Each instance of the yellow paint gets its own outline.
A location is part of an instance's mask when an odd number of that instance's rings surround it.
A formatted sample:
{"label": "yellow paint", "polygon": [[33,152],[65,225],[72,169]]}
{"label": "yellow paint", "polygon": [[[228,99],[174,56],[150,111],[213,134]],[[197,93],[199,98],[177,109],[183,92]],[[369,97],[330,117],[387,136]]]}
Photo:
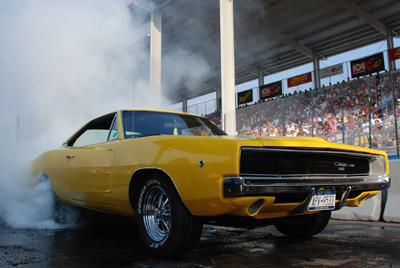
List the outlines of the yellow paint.
{"label": "yellow paint", "polygon": [[[49,176],[54,192],[64,202],[91,209],[125,215],[133,215],[133,211],[129,202],[129,184],[134,173],[140,169],[149,168],[154,168],[162,170],[171,178],[183,202],[192,214],[200,216],[233,215],[248,216],[246,208],[261,197],[223,198],[222,191],[223,177],[239,175],[239,155],[241,146],[252,147],[270,147],[320,149],[331,149],[380,155],[385,156],[388,170],[388,158],[386,152],[342,144],[330,143],[320,138],[302,137],[242,137],[214,136],[210,137],[190,136],[155,136],[131,139],[124,139],[122,128],[121,112],[118,112],[118,120],[120,140],[77,148],[71,147],[64,147],[44,153],[34,161],[33,170],[35,175],[43,173]],[[266,201],[255,218],[270,218],[287,216],[299,203],[279,204],[274,204],[274,197],[262,197]],[[366,192],[355,198],[347,201],[346,206],[358,206],[362,204],[358,201],[376,195],[378,191]],[[199,166],[200,159],[205,162],[204,168]],[[73,155],[73,159],[68,159],[67,155]]]}
{"label": "yellow paint", "polygon": [[122,112],[120,111],[117,112],[118,126],[119,140],[123,140],[124,138],[124,132],[122,126],[123,126],[122,119]]}

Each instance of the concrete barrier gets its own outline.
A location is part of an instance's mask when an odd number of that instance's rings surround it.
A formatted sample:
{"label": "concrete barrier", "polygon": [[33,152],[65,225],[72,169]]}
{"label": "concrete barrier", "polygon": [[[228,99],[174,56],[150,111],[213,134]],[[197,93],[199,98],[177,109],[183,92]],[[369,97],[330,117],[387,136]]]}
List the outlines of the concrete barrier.
{"label": "concrete barrier", "polygon": [[375,221],[379,221],[381,212],[382,193],[378,195],[369,199],[365,202],[363,206],[359,207],[345,207],[340,210],[332,212],[332,218],[337,219],[352,220]]}
{"label": "concrete barrier", "polygon": [[[383,216],[383,220],[390,222],[400,222],[400,160],[390,160],[390,175],[392,179],[391,187],[388,192],[386,204]],[[336,219],[357,220],[377,221],[380,220],[382,202],[383,202],[381,193],[373,198],[367,200],[365,204],[361,207],[357,208],[353,208],[345,207],[338,211],[333,212],[332,217]]]}
{"label": "concrete barrier", "polygon": [[384,213],[384,221],[400,222],[400,160],[391,160],[390,163],[390,175],[392,179],[391,183],[391,187],[389,188],[388,197]]}

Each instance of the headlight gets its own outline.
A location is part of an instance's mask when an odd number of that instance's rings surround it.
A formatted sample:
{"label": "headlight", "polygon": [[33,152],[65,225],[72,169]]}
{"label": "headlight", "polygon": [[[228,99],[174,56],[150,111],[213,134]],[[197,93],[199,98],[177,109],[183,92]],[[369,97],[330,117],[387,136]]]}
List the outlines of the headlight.
{"label": "headlight", "polygon": [[386,175],[386,168],[387,170],[386,164],[386,160],[384,156],[375,156],[371,161],[371,175],[379,176],[383,176]]}

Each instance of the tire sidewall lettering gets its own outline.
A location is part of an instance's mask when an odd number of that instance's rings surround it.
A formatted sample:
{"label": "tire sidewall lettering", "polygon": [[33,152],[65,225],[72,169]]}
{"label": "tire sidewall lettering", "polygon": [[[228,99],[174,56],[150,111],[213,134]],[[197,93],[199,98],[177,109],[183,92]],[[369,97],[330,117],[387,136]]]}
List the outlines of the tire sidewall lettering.
{"label": "tire sidewall lettering", "polygon": [[156,249],[161,247],[164,246],[164,245],[168,239],[169,235],[169,233],[162,241],[158,242],[152,242],[150,245],[150,247]]}
{"label": "tire sidewall lettering", "polygon": [[137,211],[138,215],[142,215],[143,203],[143,197],[147,190],[151,185],[161,185],[161,183],[159,180],[155,179],[151,179],[151,180],[146,181],[141,188],[138,198],[137,207]]}

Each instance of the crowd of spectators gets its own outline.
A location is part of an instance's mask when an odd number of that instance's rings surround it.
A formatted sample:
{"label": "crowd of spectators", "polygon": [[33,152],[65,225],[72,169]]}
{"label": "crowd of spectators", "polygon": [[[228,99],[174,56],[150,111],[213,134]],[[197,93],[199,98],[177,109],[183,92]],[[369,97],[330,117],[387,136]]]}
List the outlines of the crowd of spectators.
{"label": "crowd of spectators", "polygon": [[[343,82],[318,89],[301,92],[287,96],[280,97],[239,108],[236,113],[238,134],[248,136],[312,136],[323,137],[329,141],[388,150],[389,154],[396,154],[397,149],[396,138],[396,118],[400,123],[400,104],[396,99],[400,98],[400,72],[393,72]],[[220,126],[220,113],[216,112],[207,117]],[[396,100],[396,106],[395,108],[393,96]]]}
{"label": "crowd of spectators", "polygon": [[221,127],[221,115],[220,111],[216,111],[210,114],[205,115],[208,119],[216,125],[220,127]]}

